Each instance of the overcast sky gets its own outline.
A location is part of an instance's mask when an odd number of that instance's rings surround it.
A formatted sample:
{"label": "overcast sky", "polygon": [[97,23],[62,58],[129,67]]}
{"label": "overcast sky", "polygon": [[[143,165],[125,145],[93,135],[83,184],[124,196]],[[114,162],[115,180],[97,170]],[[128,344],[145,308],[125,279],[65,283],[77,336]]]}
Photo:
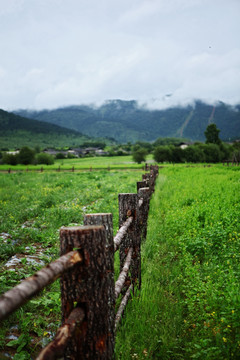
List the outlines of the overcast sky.
{"label": "overcast sky", "polygon": [[173,104],[185,104],[197,98],[210,102],[220,100],[230,104],[240,103],[240,0],[0,0],[0,108],[7,110],[23,108],[33,109],[54,108],[73,104],[100,103],[108,99],[120,99],[127,100],[134,99],[153,107],[167,107]]}

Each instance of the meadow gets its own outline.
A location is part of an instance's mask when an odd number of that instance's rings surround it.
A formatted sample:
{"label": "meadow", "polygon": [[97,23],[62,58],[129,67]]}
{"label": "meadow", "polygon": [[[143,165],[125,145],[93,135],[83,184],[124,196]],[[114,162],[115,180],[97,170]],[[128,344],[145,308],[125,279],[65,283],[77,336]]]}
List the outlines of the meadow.
{"label": "meadow", "polygon": [[[125,315],[116,337],[116,359],[227,359],[240,359],[240,265],[240,226],[239,222],[240,204],[240,168],[217,165],[209,167],[201,165],[193,166],[185,165],[168,165],[160,168],[155,192],[151,200],[149,217],[147,238],[142,247],[142,288],[129,303]],[[42,264],[28,261],[28,256],[23,256],[15,271],[4,266],[10,257],[15,254],[32,255],[38,251],[41,262],[47,263],[57,258],[59,253],[59,227],[82,223],[84,214],[96,212],[113,212],[115,234],[118,227],[118,211],[117,194],[123,192],[136,192],[136,182],[141,180],[142,170],[108,171],[99,170],[90,172],[45,172],[41,173],[29,172],[14,172],[10,174],[0,174],[0,260],[2,268],[0,279],[0,293],[4,292],[40,268]],[[15,354],[14,359],[28,359],[39,350],[41,346],[49,342],[60,323],[59,283],[57,281],[38,297],[34,299],[3,323],[0,332],[0,346],[3,352]]]}
{"label": "meadow", "polygon": [[[113,212],[114,230],[116,234],[118,226],[118,193],[131,192],[136,192],[136,182],[141,180],[142,171],[136,171],[105,171],[72,173],[68,172],[45,172],[41,173],[25,172],[16,172],[9,174],[0,173],[0,216],[1,220],[0,227],[0,263],[1,267],[0,284],[0,290],[1,294],[17,284],[22,279],[33,274],[44,265],[59,257],[59,230],[61,226],[82,225],[84,213]],[[59,281],[49,287],[38,297],[32,300],[28,304],[4,321],[0,329],[0,348],[4,352],[15,354],[14,359],[30,359],[32,354],[36,353],[42,345],[46,344],[52,337],[60,323],[60,302]],[[20,262],[8,267],[4,264],[15,254],[20,258]],[[34,259],[36,254],[39,260]]]}
{"label": "meadow", "polygon": [[[27,171],[25,170],[34,171],[40,171],[42,167],[44,171],[54,170],[57,171],[60,166],[60,170],[71,170],[74,166],[75,171],[80,170],[88,170],[93,169],[97,170],[118,169],[142,169],[144,164],[140,164],[134,163],[131,155],[127,155],[125,156],[109,156],[101,157],[103,156],[91,157],[80,158],[66,159],[56,159],[54,165],[27,165],[29,166],[21,165],[0,165],[0,171],[8,171],[9,167],[13,171]],[[153,155],[147,155],[145,159],[149,162],[153,162]]]}
{"label": "meadow", "polygon": [[240,359],[240,225],[239,221],[240,207],[240,167],[224,167],[220,165],[209,167],[192,167],[186,166],[171,166],[160,169],[154,196],[151,203],[148,225],[148,234],[142,250],[142,288],[140,293],[129,303],[124,321],[117,336],[116,349],[117,359],[207,359],[211,360]]}

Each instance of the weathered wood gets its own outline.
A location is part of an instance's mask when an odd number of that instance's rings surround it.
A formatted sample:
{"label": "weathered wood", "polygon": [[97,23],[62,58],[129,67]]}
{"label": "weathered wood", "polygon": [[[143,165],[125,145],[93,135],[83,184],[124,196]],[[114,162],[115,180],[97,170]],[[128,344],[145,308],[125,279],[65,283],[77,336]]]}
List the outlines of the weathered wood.
{"label": "weathered wood", "polygon": [[130,248],[127,255],[126,260],[123,267],[121,272],[118,278],[118,279],[115,284],[115,298],[117,299],[119,295],[122,290],[128,274],[128,270],[129,271],[132,258],[133,250],[134,249]]}
{"label": "weathered wood", "polygon": [[108,295],[108,336],[107,340],[108,344],[107,347],[112,349],[112,355],[114,352],[115,338],[114,333],[115,303],[115,296],[114,291],[115,287],[114,280],[114,253],[113,230],[113,218],[111,213],[98,213],[96,214],[86,214],[84,218],[84,225],[104,225],[106,232],[106,259],[107,263],[108,289],[107,287]]}
{"label": "weathered wood", "polygon": [[158,166],[155,166],[151,165],[150,170],[150,179],[149,186],[151,194],[154,192],[156,179],[158,174]]}
{"label": "weathered wood", "polygon": [[124,265],[126,257],[130,248],[133,247],[133,257],[130,268],[130,277],[126,279],[126,283],[132,282],[135,287],[138,284],[139,289],[141,284],[141,264],[140,241],[140,233],[138,223],[138,194],[119,194],[119,228],[126,221],[128,217],[133,217],[133,220],[127,231],[127,234],[120,245],[120,249],[119,253],[120,257],[120,272]]}
{"label": "weathered wood", "polygon": [[0,298],[0,320],[5,318],[11,313],[21,306],[29,299],[38,293],[47,285],[51,283],[61,276],[66,270],[70,269],[77,264],[80,264],[83,260],[82,255],[77,251],[71,251],[64,255],[54,262],[50,264],[36,273],[32,276],[24,280],[18,285],[4,294]]}
{"label": "weathered wood", "polygon": [[117,312],[115,319],[115,332],[116,332],[118,325],[123,315],[124,311],[126,307],[130,296],[133,289],[133,285],[131,284],[126,292],[126,293],[122,300]]}
{"label": "weathered wood", "polygon": [[129,217],[124,223],[118,231],[115,237],[114,238],[114,251],[116,252],[118,250],[121,243],[124,237],[127,233],[127,231],[133,220],[133,217]]}
{"label": "weathered wood", "polygon": [[144,174],[142,176],[142,181],[145,181],[146,183],[146,187],[149,187],[150,179],[150,174],[148,173]]}
{"label": "weathered wood", "polygon": [[69,317],[66,321],[63,326],[58,329],[56,334],[54,340],[45,347],[38,356],[35,360],[53,360],[61,358],[65,349],[71,337],[75,335],[75,331],[77,327],[81,326],[85,316],[84,310],[78,307],[71,312]]}
{"label": "weathered wood", "polygon": [[142,181],[137,182],[137,192],[140,188],[144,188],[147,187],[147,182],[144,180]]}
{"label": "weathered wood", "polygon": [[140,209],[143,205],[143,200],[144,199],[140,198],[138,204],[138,205]]}
{"label": "weathered wood", "polygon": [[138,191],[138,196],[140,200],[138,201],[142,200],[142,204],[143,205],[139,206],[139,224],[141,235],[141,239],[142,241],[146,239],[147,233],[147,224],[149,208],[150,194],[149,188],[147,187],[145,188],[140,188]]}
{"label": "weathered wood", "polygon": [[85,226],[81,227],[77,227],[61,228],[60,232],[61,246],[61,253],[63,254],[74,248],[82,249],[84,260],[83,266],[74,269],[71,273],[63,275],[61,281],[62,303],[62,314],[63,322],[68,318],[71,312],[76,305],[85,309],[85,313],[86,319],[80,328],[76,329],[77,335],[74,339],[71,339],[65,350],[64,355],[65,359],[100,359],[111,359],[113,355],[112,353],[113,349],[108,347],[109,343],[108,338],[112,334],[108,334],[108,317],[110,316],[108,302],[108,288],[109,284],[107,255],[106,244],[107,246],[106,233],[104,226]]}

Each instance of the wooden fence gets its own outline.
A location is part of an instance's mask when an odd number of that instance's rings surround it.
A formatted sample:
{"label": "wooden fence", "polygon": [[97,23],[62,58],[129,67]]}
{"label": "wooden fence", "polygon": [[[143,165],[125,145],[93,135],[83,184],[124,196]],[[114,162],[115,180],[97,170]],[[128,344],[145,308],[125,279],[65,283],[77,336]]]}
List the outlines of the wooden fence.
{"label": "wooden fence", "polygon": [[[53,341],[46,346],[38,356],[36,360],[67,359],[112,359],[114,355],[114,346],[116,330],[128,301],[129,297],[135,292],[136,288],[141,289],[141,242],[146,238],[147,228],[147,221],[150,197],[153,192],[158,170],[158,166],[151,166],[150,173],[142,175],[142,181],[137,183],[137,194],[119,194],[119,229],[115,237],[113,237],[112,214],[87,214],[84,219],[84,226],[74,227],[63,227],[60,231],[61,257],[22,282],[14,288],[10,290],[0,297],[0,320],[5,318],[48,285],[61,276],[62,325],[58,330]],[[120,274],[117,280],[114,284],[114,253],[119,249],[120,259]],[[120,304],[115,314],[115,307],[116,301],[121,295]]]}
{"label": "wooden fence", "polygon": [[92,172],[93,171],[98,171],[105,170],[103,171],[120,170],[138,170],[142,168],[142,169],[147,171],[150,167],[147,162],[145,165],[136,166],[132,166],[128,165],[129,166],[119,165],[112,165],[112,167],[109,166],[105,167],[91,167],[93,166],[87,167],[81,167],[77,168],[73,166],[71,168],[67,168],[59,166],[57,168],[49,167],[51,168],[44,166],[46,167],[40,166],[42,167],[28,167],[20,169],[14,167],[10,167],[7,169],[0,169],[0,172],[9,173],[9,174],[17,172],[21,172],[25,171],[28,172],[40,172],[40,173],[53,171],[60,172],[71,172],[88,171]]}

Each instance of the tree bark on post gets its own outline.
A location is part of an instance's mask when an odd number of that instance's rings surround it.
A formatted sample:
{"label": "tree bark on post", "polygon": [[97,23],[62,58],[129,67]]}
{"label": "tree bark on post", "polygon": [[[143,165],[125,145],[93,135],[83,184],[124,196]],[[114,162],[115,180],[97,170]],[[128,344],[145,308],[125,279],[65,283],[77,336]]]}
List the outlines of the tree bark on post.
{"label": "tree bark on post", "polygon": [[115,320],[115,294],[114,289],[115,291],[114,274],[114,252],[113,229],[113,218],[111,213],[100,213],[96,214],[86,214],[84,218],[84,225],[104,225],[106,232],[106,249],[108,281],[108,331],[108,342],[109,352],[111,348],[112,358],[114,353],[115,338],[114,334]]}
{"label": "tree bark on post", "polygon": [[148,173],[142,175],[142,180],[145,181],[146,181],[146,186],[149,187],[150,178],[150,174]]}
{"label": "tree bark on post", "polygon": [[140,290],[141,284],[141,264],[140,241],[140,235],[138,223],[139,210],[138,205],[138,194],[119,194],[119,229],[129,216],[133,216],[133,221],[128,229],[127,234],[120,245],[120,272],[124,265],[128,252],[131,247],[133,248],[133,254],[132,263],[130,269],[131,278],[128,277],[126,280],[126,284],[127,288],[131,282],[135,288],[137,285]]}
{"label": "tree bark on post", "polygon": [[141,188],[146,188],[147,186],[147,182],[145,181],[141,181],[137,182],[137,191]]}
{"label": "tree bark on post", "polygon": [[143,203],[139,210],[140,214],[139,219],[140,217],[141,224],[140,222],[141,236],[141,241],[146,239],[147,233],[147,224],[149,208],[150,192],[148,187],[143,187],[145,188],[140,188],[138,191],[138,195],[139,199],[143,199]]}
{"label": "tree bark on post", "polygon": [[99,360],[112,359],[112,350],[108,346],[109,343],[108,338],[108,317],[109,313],[108,304],[108,280],[106,248],[106,231],[104,226],[85,226],[81,227],[65,227],[60,229],[61,251],[61,256],[75,248],[82,253],[84,260],[82,265],[63,275],[61,282],[62,304],[62,318],[63,322],[68,318],[73,309],[79,306],[85,310],[85,319],[82,325],[77,328],[75,333],[75,337],[69,340],[69,343],[64,353],[64,359],[82,359]]}

